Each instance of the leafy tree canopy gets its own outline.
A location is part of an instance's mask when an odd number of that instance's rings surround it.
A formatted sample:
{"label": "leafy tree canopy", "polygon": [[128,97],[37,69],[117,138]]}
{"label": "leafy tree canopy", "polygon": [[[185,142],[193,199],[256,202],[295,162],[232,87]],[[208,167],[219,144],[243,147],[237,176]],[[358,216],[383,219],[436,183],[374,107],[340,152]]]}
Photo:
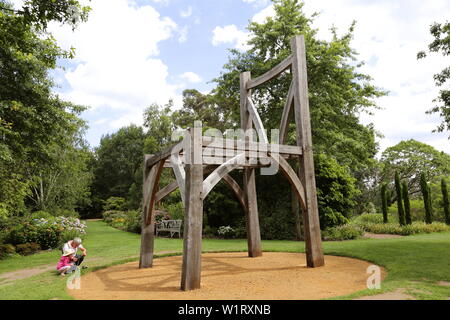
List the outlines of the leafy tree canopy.
{"label": "leafy tree canopy", "polygon": [[[434,75],[435,85],[443,89],[440,90],[437,98],[432,101],[437,104],[427,112],[428,114],[437,113],[443,118],[442,122],[435,131],[442,132],[446,130],[450,130],[450,81],[449,83],[450,75],[450,65],[445,68],[439,73]],[[428,48],[430,53],[440,53],[444,56],[450,56],[450,24],[448,21],[444,23],[434,23],[430,28],[430,32],[434,39],[429,45]],[[425,58],[427,55],[425,51],[418,52],[418,59]]]}
{"label": "leafy tree canopy", "polygon": [[[313,17],[309,18],[302,11],[303,3],[297,0],[274,0],[275,15],[261,24],[252,21],[248,26],[251,36],[249,41],[250,49],[244,53],[231,49],[231,56],[223,71],[215,81],[218,87],[213,91],[216,103],[224,110],[232,110],[232,119],[235,124],[239,124],[239,76],[241,72],[252,70],[252,77],[256,77],[266,72],[291,54],[290,40],[293,36],[301,34],[305,36],[307,50],[308,80],[313,143],[316,152],[333,155],[339,163],[352,168],[352,172],[360,181],[367,170],[375,165],[374,157],[377,149],[374,127],[361,125],[358,117],[360,112],[368,112],[376,107],[374,99],[386,94],[371,83],[371,77],[358,71],[362,63],[356,60],[356,52],[350,47],[354,25],[350,25],[349,31],[340,38],[332,28],[333,36],[331,42],[318,40],[316,30],[311,27]],[[291,78],[287,71],[277,79],[254,90],[252,97],[267,129],[278,129]],[[292,124],[288,136],[288,142],[293,143],[296,134]]]}
{"label": "leafy tree canopy", "polygon": [[396,170],[401,180],[408,180],[409,194],[416,194],[420,192],[420,173],[425,171],[428,181],[443,175],[446,176],[450,174],[450,155],[439,151],[431,146],[412,139],[406,141],[402,141],[396,145],[388,148],[382,153],[381,160],[381,181],[392,184]]}

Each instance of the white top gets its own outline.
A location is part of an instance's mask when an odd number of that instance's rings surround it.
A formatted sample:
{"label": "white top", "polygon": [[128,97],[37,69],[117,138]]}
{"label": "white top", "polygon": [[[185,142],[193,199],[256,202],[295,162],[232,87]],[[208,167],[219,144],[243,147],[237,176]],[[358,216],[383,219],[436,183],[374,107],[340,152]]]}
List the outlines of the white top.
{"label": "white top", "polygon": [[78,249],[83,249],[85,248],[81,245],[83,244],[79,244],[77,247],[73,248],[72,245],[73,240],[71,240],[66,243],[65,243],[63,247],[63,251],[69,250],[71,249],[75,250],[75,252],[76,254]]}

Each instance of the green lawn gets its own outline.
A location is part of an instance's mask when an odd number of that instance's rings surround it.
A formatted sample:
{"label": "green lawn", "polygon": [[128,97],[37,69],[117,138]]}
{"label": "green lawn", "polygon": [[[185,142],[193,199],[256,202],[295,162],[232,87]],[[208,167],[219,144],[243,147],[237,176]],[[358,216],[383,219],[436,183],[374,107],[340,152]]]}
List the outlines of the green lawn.
{"label": "green lawn", "polygon": [[[411,236],[397,239],[379,240],[358,240],[338,242],[324,242],[325,254],[354,257],[370,261],[386,268],[389,273],[380,290],[365,290],[343,298],[351,298],[362,295],[375,294],[400,288],[406,288],[408,293],[419,299],[448,299],[450,295],[450,287],[436,285],[436,281],[450,281],[450,232]],[[88,234],[85,245],[88,250],[88,257],[85,262],[91,267],[83,272],[89,272],[98,268],[138,259],[140,236],[135,234],[123,232],[108,226],[100,221],[88,221]],[[24,279],[7,284],[1,284],[6,281],[0,281],[0,299],[70,299],[65,290],[65,279],[61,279],[53,272],[49,271]],[[51,264],[56,265],[60,253],[56,250],[25,257],[13,257],[0,261],[0,274],[21,269]],[[246,240],[220,240],[204,239],[203,244],[204,251],[245,251],[247,246]],[[305,252],[303,242],[287,241],[263,241],[263,250],[268,251]],[[183,242],[179,239],[157,238],[155,244],[155,250],[161,252],[174,251],[181,252]]]}

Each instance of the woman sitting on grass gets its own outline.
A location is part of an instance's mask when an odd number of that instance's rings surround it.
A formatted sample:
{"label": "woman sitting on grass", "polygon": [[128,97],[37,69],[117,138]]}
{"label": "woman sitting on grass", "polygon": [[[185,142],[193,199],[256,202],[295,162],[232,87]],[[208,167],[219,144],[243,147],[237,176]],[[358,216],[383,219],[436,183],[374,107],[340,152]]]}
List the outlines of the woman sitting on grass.
{"label": "woman sitting on grass", "polygon": [[75,256],[75,250],[71,249],[67,250],[65,250],[60,259],[58,263],[56,268],[59,273],[61,276],[65,276],[65,274],[70,273],[76,270],[77,267],[74,262],[78,259]]}

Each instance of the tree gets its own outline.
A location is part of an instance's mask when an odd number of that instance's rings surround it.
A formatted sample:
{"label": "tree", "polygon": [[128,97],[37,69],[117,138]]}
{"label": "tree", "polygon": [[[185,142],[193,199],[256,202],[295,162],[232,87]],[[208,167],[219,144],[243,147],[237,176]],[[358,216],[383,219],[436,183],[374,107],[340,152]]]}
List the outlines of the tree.
{"label": "tree", "polygon": [[153,154],[165,148],[165,147],[174,143],[171,139],[175,126],[172,120],[172,114],[171,109],[173,106],[173,102],[169,101],[164,107],[157,104],[150,105],[144,112],[144,126],[147,130],[145,138],[145,153]]}
{"label": "tree", "polygon": [[402,183],[402,196],[404,204],[405,216],[405,223],[408,225],[412,224],[411,213],[411,208],[407,182],[403,180]]}
{"label": "tree", "polygon": [[445,178],[442,178],[441,180],[441,184],[442,198],[443,196],[442,203],[444,211],[445,221],[447,225],[450,225],[450,210],[449,199],[448,195],[447,184]]}
{"label": "tree", "polygon": [[[217,86],[212,92],[215,102],[223,110],[233,110],[228,119],[231,123],[239,124],[239,77],[241,72],[252,70],[252,78],[262,75],[291,54],[290,39],[296,35],[303,34],[305,37],[307,57],[309,98],[314,152],[329,155],[335,158],[339,164],[351,169],[351,173],[357,180],[357,188],[370,193],[370,180],[376,165],[375,157],[378,146],[375,140],[376,133],[372,125],[365,126],[360,123],[358,115],[362,112],[369,112],[377,107],[373,99],[386,94],[371,83],[371,76],[361,73],[358,68],[363,64],[356,60],[356,52],[350,47],[354,25],[351,25],[348,32],[339,37],[334,29],[332,41],[318,40],[317,31],[311,27],[313,20],[303,13],[303,4],[297,0],[274,0],[274,16],[268,18],[262,23],[251,22],[248,27],[250,33],[249,50],[241,52],[232,48],[230,57],[221,74],[214,80]],[[283,108],[291,80],[291,75],[287,72],[276,79],[252,91],[252,98],[258,110],[266,129],[274,129],[279,127]],[[295,140],[295,126],[290,124],[286,144],[293,144]],[[362,194],[358,197],[363,198],[366,194]]]}
{"label": "tree", "polygon": [[[437,104],[427,112],[428,114],[437,113],[443,118],[442,122],[435,131],[442,132],[446,130],[450,130],[450,83],[447,83],[450,78],[450,66],[448,66],[439,73],[434,75],[434,79],[436,86],[442,88],[439,93],[438,97],[432,101]],[[433,23],[430,28],[430,32],[434,39],[428,46],[429,52],[440,53],[444,56],[450,55],[450,24],[447,20],[445,23]],[[425,58],[427,55],[423,50],[417,54],[418,59]]]}
{"label": "tree", "polygon": [[423,199],[425,210],[425,221],[428,225],[432,223],[432,214],[433,216],[432,209],[432,205],[431,201],[430,188],[427,182],[425,172],[422,172],[420,177],[421,191],[422,191]]}
{"label": "tree", "polygon": [[[420,176],[421,172],[426,172],[430,180],[438,176],[450,174],[450,155],[439,151],[429,145],[411,139],[406,141],[402,141],[396,145],[388,148],[382,153],[380,161],[381,165],[381,175],[380,180],[384,182],[389,182],[397,171],[401,180],[406,180],[408,184],[409,194],[414,195],[419,194],[421,190],[420,183]],[[396,200],[394,198],[388,199],[389,204]]]}
{"label": "tree", "polygon": [[383,217],[383,221],[384,223],[388,223],[388,213],[387,196],[387,192],[386,194],[387,188],[387,184],[385,183],[383,183],[381,187],[381,200]]}
{"label": "tree", "polygon": [[395,172],[395,187],[397,199],[397,206],[399,218],[399,222],[401,226],[405,225],[404,206],[403,208],[402,197],[402,193],[399,175],[398,172]]}
{"label": "tree", "polygon": [[347,168],[339,164],[335,158],[325,154],[315,154],[314,159],[318,202],[319,208],[319,214],[321,229],[344,224],[348,222],[349,213],[356,204],[356,199],[360,192],[356,186],[356,179],[352,176]]}
{"label": "tree", "polygon": [[70,136],[67,136],[65,140],[61,140],[59,144],[55,144],[48,146],[52,158],[51,165],[45,164],[36,164],[33,169],[27,170],[30,181],[31,193],[27,196],[32,202],[32,207],[37,210],[52,211],[59,209],[63,209],[73,211],[79,207],[89,205],[90,199],[90,194],[89,187],[92,177],[92,172],[89,170],[88,165],[91,158],[91,152],[80,135],[79,129]]}
{"label": "tree", "polygon": [[94,169],[93,196],[97,198],[97,202],[106,200],[111,197],[117,197],[128,198],[130,187],[134,183],[136,171],[140,171],[140,176],[142,181],[142,165],[144,150],[144,145],[145,135],[142,128],[131,124],[130,126],[119,129],[116,133],[104,135],[101,139],[99,147],[95,151],[97,160]]}
{"label": "tree", "polygon": [[5,0],[0,0],[0,178],[2,190],[0,194],[0,205],[6,208],[12,214],[23,214],[25,210],[25,199],[30,194],[33,183],[29,178],[28,172],[44,166],[51,167],[54,159],[51,147],[70,135],[73,126],[83,108],[62,100],[51,91],[54,85],[48,71],[56,68],[58,59],[73,57],[73,51],[60,50],[53,37],[45,29],[50,21],[69,23],[74,27],[77,22],[87,19],[88,8],[80,6],[77,0],[52,2],[40,0],[25,1],[21,10],[14,10]]}
{"label": "tree", "polygon": [[194,89],[192,89],[183,91],[183,108],[174,112],[172,116],[173,121],[176,126],[183,128],[193,127],[194,121],[198,120],[202,121],[203,128],[214,128],[222,131],[223,132],[227,129],[232,128],[237,124],[232,121],[231,114],[233,110],[224,108],[224,104],[216,103],[214,95],[208,94],[203,94]]}

